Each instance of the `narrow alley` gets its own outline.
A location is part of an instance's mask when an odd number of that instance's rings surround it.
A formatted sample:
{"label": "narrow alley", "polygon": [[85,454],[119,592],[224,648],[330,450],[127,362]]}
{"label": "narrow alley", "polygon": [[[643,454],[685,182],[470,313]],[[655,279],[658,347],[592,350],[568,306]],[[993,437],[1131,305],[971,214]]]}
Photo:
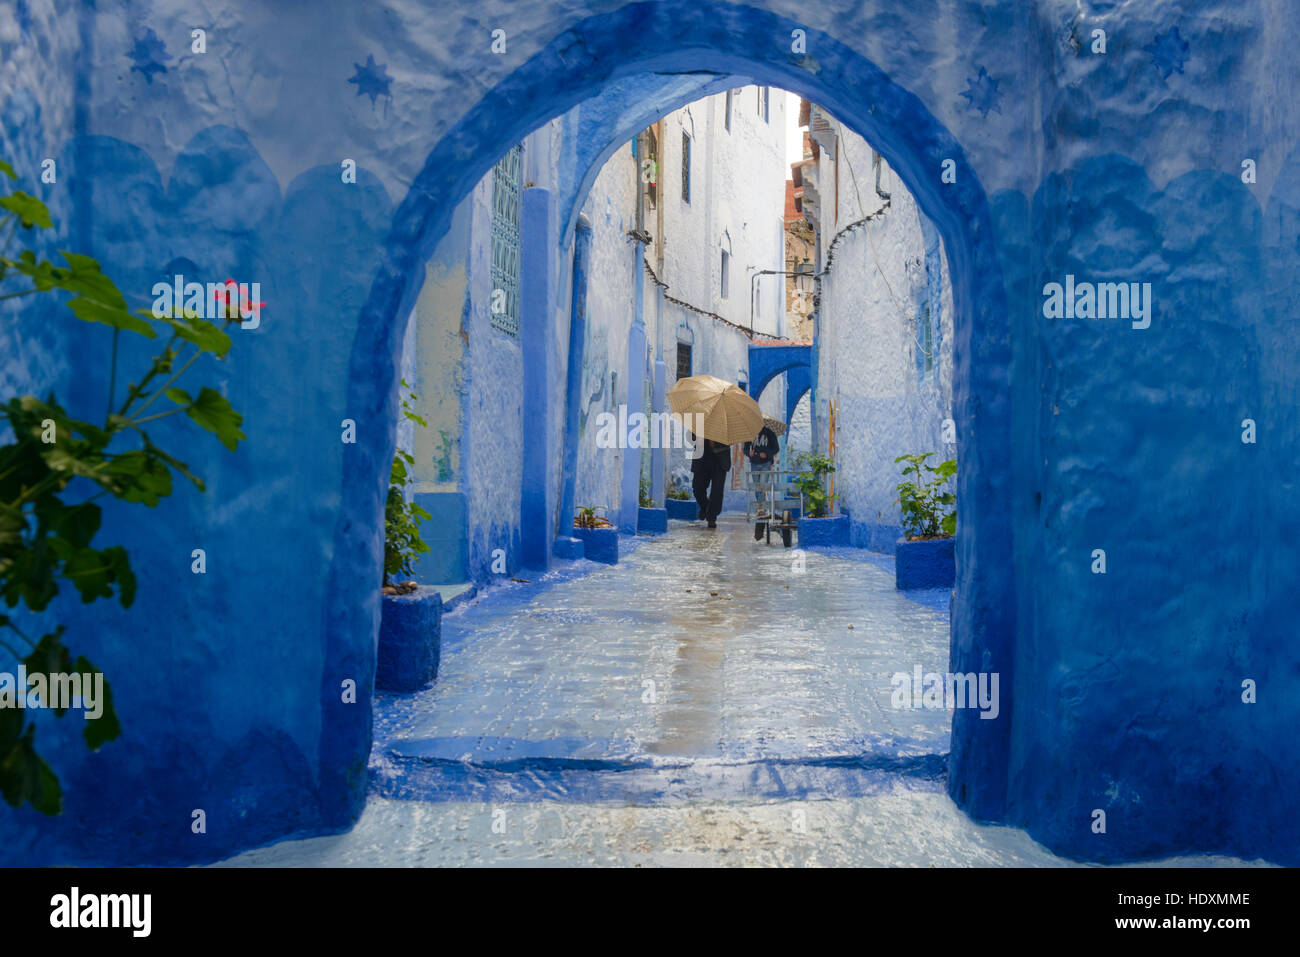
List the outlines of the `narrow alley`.
{"label": "narrow alley", "polygon": [[631,865],[718,863],[773,865],[1062,865],[1072,863],[1050,853],[1017,828],[978,826],[943,793],[951,713],[891,706],[891,677],[898,672],[947,670],[948,614],[943,590],[898,592],[887,556],[849,547],[801,551],[756,543],[740,515],[723,515],[715,531],[700,523],[672,522],[668,535],[635,538],[617,567],[583,561],[534,581],[505,583],[453,609],[443,621],[443,658],[435,684],[413,695],[385,694],[377,698],[370,799],[353,831],[249,851],[224,863],[236,866],[443,866],[517,863]]}

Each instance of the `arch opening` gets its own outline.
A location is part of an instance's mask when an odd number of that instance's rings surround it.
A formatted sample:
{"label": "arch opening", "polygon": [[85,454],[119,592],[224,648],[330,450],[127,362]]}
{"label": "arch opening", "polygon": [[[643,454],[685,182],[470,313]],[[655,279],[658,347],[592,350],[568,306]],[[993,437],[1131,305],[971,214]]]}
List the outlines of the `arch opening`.
{"label": "arch opening", "polygon": [[[1002,385],[1011,373],[1004,300],[987,199],[973,173],[953,185],[941,185],[937,174],[944,158],[964,162],[960,145],[922,104],[874,65],[828,35],[809,34],[808,44],[819,51],[815,69],[770,42],[800,26],[764,11],[719,4],[672,4],[636,5],[579,22],[494,88],[436,146],[397,212],[378,276],[367,299],[349,368],[349,407],[386,422],[394,422],[404,326],[423,282],[423,266],[449,228],[453,212],[500,154],[533,130],[605,88],[639,74],[708,74],[730,84],[738,78],[782,88],[823,104],[877,148],[899,175],[943,238],[952,275],[954,328],[953,410],[960,467],[957,482],[960,517],[952,640],[953,671],[981,671],[992,661],[1001,663],[1004,721],[982,723],[958,712],[954,720],[949,790],[958,803],[979,820],[1004,816],[1008,734],[1013,697],[1014,583],[1011,564],[1009,412]],[[359,555],[375,558],[380,544],[374,540],[396,436],[391,430],[358,449],[355,466],[344,475],[345,507],[336,532],[331,582],[356,573]],[[332,695],[340,668],[365,664],[348,632],[375,634],[376,611],[338,600],[327,615],[330,624],[323,695]],[[327,708],[322,747],[335,754],[322,762],[326,770],[347,765],[336,756],[359,752],[369,727],[329,726],[336,711]],[[627,141],[613,124],[600,152],[611,153]],[[557,228],[568,240],[581,207],[580,199]],[[755,394],[791,363],[752,383]]]}

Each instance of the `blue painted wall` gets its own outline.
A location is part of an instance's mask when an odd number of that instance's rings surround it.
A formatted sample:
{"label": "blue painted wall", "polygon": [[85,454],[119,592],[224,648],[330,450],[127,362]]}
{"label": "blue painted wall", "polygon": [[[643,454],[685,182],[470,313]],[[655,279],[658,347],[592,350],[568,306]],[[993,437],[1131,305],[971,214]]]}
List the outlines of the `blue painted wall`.
{"label": "blue painted wall", "polygon": [[[590,1],[581,11],[540,3],[252,4],[192,56],[189,6],[171,0],[98,8],[73,4],[4,45],[3,146],[32,184],[35,157],[58,156],[64,193],[50,189],[63,242],[97,256],[138,301],[166,264],[183,255],[212,278],[256,277],[267,302],[262,328],[238,335],[228,363],[205,372],[244,414],[249,441],[233,454],[160,428],[160,439],[184,443],[210,487],[204,497],[183,488],[143,521],[139,509],[107,510],[103,538],[130,548],[142,595],[130,612],[64,603],[55,610],[78,644],[111,675],[125,737],[88,756],[66,722],[41,728],[68,793],[68,813],[53,822],[25,811],[0,815],[0,862],[196,862],[279,837],[348,827],[363,804],[378,605],[379,519],[393,445],[399,349],[427,259],[458,205],[504,150],[541,123],[636,72],[711,69],[789,88],[819,101],[880,148],[942,234],[953,274],[960,517],[953,617],[955,670],[998,670],[1006,700],[998,721],[955,715],[949,793],[975,817],[1022,825],[1057,851],[1097,860],[1213,850],[1300,864],[1300,825],[1289,808],[1300,781],[1294,734],[1300,715],[1300,679],[1291,663],[1300,555],[1294,465],[1300,458],[1300,362],[1292,318],[1300,307],[1300,70],[1291,51],[1300,9],[1263,0],[1041,1],[829,0],[785,21],[756,3]],[[36,314],[22,318],[23,349],[0,357],[5,386],[55,388],[73,403],[103,403],[102,330],[71,325],[45,333]],[[1065,276],[1152,281],[1157,306],[1146,331],[1113,321],[1044,319],[1041,289]],[[500,542],[518,554],[518,529],[507,523],[469,545],[472,565]],[[500,366],[473,365],[470,388],[523,366],[499,349]],[[165,56],[130,55],[148,29],[162,40]],[[506,54],[487,52],[494,22],[511,31]],[[208,576],[189,575],[188,553],[208,548]],[[352,677],[363,689],[357,704],[341,704],[339,687]],[[358,422],[357,445],[338,441],[342,418]],[[805,28],[809,52],[792,56],[787,37]],[[339,182],[343,158],[361,166],[355,186]],[[1093,549],[1107,549],[1108,574],[1091,573]],[[188,828],[196,807],[209,813],[206,836]],[[1107,30],[1107,53],[1090,52],[1091,30]],[[1092,833],[1092,810],[1107,810],[1107,833]],[[1245,679],[1258,682],[1258,703],[1241,703]],[[939,180],[943,159],[955,160],[957,183]],[[1257,442],[1241,442],[1244,418],[1257,422]],[[1242,160],[1256,161],[1257,182],[1242,183]]]}

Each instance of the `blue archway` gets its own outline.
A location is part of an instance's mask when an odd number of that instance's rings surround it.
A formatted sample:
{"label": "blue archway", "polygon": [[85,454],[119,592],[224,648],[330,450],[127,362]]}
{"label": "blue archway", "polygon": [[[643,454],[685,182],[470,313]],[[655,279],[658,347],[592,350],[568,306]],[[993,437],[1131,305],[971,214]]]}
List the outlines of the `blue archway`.
{"label": "blue archway", "polygon": [[813,379],[811,365],[807,366],[794,366],[786,372],[786,398],[785,421],[788,426],[793,420],[795,411],[801,399],[811,390]]}
{"label": "blue archway", "polygon": [[[576,22],[490,91],[435,147],[396,213],[379,272],[364,308],[349,362],[348,407],[367,420],[394,423],[402,332],[423,280],[422,266],[450,224],[452,213],[501,153],[536,127],[597,93],[606,85],[636,72],[707,72],[744,76],[815,99],[870,141],[895,169],[942,235],[950,256],[954,302],[954,404],[959,454],[958,495],[964,506],[957,546],[958,584],[953,607],[953,667],[960,672],[996,668],[1002,675],[1004,721],[982,722],[959,710],[954,720],[950,791],[957,802],[981,820],[1005,816],[1009,734],[1013,713],[1015,608],[1010,490],[1010,412],[1005,384],[1011,367],[1006,301],[987,199],[958,142],[916,97],[893,82],[879,68],[836,39],[771,13],[730,3],[670,0],[636,4]],[[356,818],[364,801],[364,787],[352,770],[364,763],[370,740],[369,708],[332,708],[340,680],[373,671],[374,623],[371,610],[352,601],[350,582],[373,580],[380,550],[384,493],[396,436],[391,428],[372,430],[349,451],[331,566],[322,701],[321,765],[323,801],[339,826]],[[792,55],[787,38],[802,28],[814,57]],[[948,159],[966,172],[953,184],[941,185],[937,172]]]}
{"label": "blue archway", "polygon": [[769,344],[752,341],[748,347],[749,375],[753,396],[759,398],[769,383],[779,375],[786,374],[787,389],[785,407],[785,420],[788,424],[799,400],[812,386],[812,345],[807,343],[791,344]]}

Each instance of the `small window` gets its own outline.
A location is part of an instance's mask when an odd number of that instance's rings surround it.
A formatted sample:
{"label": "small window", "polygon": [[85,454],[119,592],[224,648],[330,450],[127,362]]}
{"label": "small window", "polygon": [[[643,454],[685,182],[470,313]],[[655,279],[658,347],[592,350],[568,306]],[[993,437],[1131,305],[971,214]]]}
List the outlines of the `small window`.
{"label": "small window", "polygon": [[489,304],[492,326],[512,336],[517,336],[519,331],[520,271],[520,238],[522,145],[516,145],[495,166],[493,174],[493,199],[491,225],[491,290]]}
{"label": "small window", "polygon": [[682,138],[682,198],[684,202],[690,204],[690,185],[691,140],[689,135],[683,131]]}
{"label": "small window", "polygon": [[647,128],[644,132],[644,157],[641,162],[641,176],[645,191],[645,196],[649,206],[652,210],[657,207],[659,170],[658,166],[658,149],[657,138],[653,128]]}
{"label": "small window", "polygon": [[677,379],[682,379],[690,377],[692,373],[691,368],[691,364],[692,346],[678,341],[677,346],[677,365],[676,369]]}
{"label": "small window", "polygon": [[721,271],[720,292],[721,298],[727,299],[729,295],[729,254],[724,249],[721,253]]}
{"label": "small window", "polygon": [[725,129],[729,132],[731,131],[733,91],[728,90],[725,95],[725,108],[724,121]]}

